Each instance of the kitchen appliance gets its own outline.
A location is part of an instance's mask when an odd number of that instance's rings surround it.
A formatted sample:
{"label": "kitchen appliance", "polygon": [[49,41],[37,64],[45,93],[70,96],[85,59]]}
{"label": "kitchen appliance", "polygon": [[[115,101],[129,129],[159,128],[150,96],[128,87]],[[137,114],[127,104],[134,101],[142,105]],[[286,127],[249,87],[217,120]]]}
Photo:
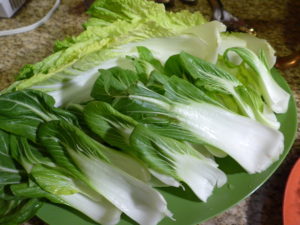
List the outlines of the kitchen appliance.
{"label": "kitchen appliance", "polygon": [[20,9],[23,4],[24,4],[26,0],[0,0],[0,17],[4,17],[8,18],[12,17],[15,12],[19,9]]}
{"label": "kitchen appliance", "polygon": [[[25,32],[33,30],[38,27],[45,23],[52,15],[59,6],[61,1],[62,0],[56,0],[53,6],[47,13],[45,16],[36,22],[32,24],[25,26],[7,30],[0,30],[0,37],[3,36],[7,36]],[[26,0],[0,0],[0,17],[10,17],[13,13],[17,11]]]}

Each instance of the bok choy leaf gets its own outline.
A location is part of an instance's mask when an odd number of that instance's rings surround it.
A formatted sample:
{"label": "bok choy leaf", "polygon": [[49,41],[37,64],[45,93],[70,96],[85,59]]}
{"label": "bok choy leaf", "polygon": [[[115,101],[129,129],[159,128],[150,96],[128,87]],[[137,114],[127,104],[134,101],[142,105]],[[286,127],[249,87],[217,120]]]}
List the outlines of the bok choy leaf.
{"label": "bok choy leaf", "polygon": [[18,225],[28,220],[35,215],[38,209],[42,206],[42,202],[35,197],[20,197],[11,192],[12,185],[19,185],[26,176],[26,172],[22,168],[11,156],[10,141],[11,135],[4,131],[0,130],[0,224],[7,225]]}
{"label": "bok choy leaf", "polygon": [[54,107],[55,100],[50,96],[39,91],[31,90],[23,90],[0,95],[0,129],[13,133],[13,134],[25,137],[33,141],[36,141],[36,132],[37,128],[42,122],[61,119],[76,124],[76,117],[67,111]]}
{"label": "bok choy leaf", "polygon": [[0,175],[1,173],[0,180],[0,188],[3,187],[8,184],[15,184],[21,182],[22,178],[22,175],[25,171],[22,170],[13,159],[11,156],[10,149],[9,144],[10,146],[10,134],[4,131],[0,130]]}
{"label": "bok choy leaf", "polygon": [[25,222],[34,216],[38,210],[42,206],[42,202],[35,198],[30,198],[32,199],[20,200],[11,200],[9,201],[0,199],[0,207],[6,210],[0,211],[0,224],[3,225],[17,225],[21,224]]}
{"label": "bok choy leaf", "polygon": [[[253,120],[229,111],[223,107],[219,103],[212,99],[202,91],[187,81],[174,76],[169,78],[162,75],[156,79],[160,85],[162,85],[165,92],[160,94],[148,88],[140,82],[137,82],[135,86],[131,86],[127,91],[127,98],[123,97],[119,101],[117,95],[114,104],[115,108],[141,122],[150,122],[163,128],[165,124],[174,124],[182,130],[186,130],[193,139],[187,139],[187,141],[199,143],[208,145],[225,152],[233,158],[250,173],[254,173],[263,171],[275,161],[283,151],[283,136],[280,132],[262,125]],[[121,77],[125,74],[120,74],[120,79],[127,79]]]}

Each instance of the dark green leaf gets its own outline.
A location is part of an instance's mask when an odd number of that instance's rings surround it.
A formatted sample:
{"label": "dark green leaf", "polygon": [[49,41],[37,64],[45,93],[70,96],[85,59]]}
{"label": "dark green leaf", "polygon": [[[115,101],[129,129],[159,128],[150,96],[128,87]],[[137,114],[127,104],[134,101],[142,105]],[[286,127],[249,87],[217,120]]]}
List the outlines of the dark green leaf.
{"label": "dark green leaf", "polygon": [[100,75],[98,79],[96,81],[93,87],[91,94],[92,97],[96,99],[101,101],[110,102],[115,98],[117,97],[128,96],[128,89],[138,81],[138,77],[136,73],[130,70],[125,70],[118,67],[116,67],[106,70],[100,70]]}
{"label": "dark green leaf", "polygon": [[[242,84],[232,75],[213,64],[205,61],[199,58],[183,52],[176,56],[172,56],[170,62],[165,63],[168,69],[169,73],[172,73],[178,76],[183,78],[187,78],[189,81],[193,82],[197,81],[198,86],[210,91],[216,91],[221,92],[227,94],[231,94],[231,88]],[[177,66],[173,66],[176,62]]]}
{"label": "dark green leaf", "polygon": [[54,196],[49,195],[44,197],[50,198],[50,200],[54,200],[62,203],[64,202],[58,197],[55,197],[55,195],[71,195],[79,192],[79,190],[76,186],[72,178],[66,175],[61,169],[53,167],[49,167],[40,165],[35,165],[37,166],[34,166],[31,173],[34,179],[39,186],[44,190],[54,195]]}
{"label": "dark green leaf", "polygon": [[106,142],[112,146],[117,147],[121,149],[129,149],[129,137],[137,122],[131,118],[120,113],[107,103],[103,102],[99,102],[95,101],[88,104],[84,109],[84,117],[87,124],[91,130],[102,138]]}
{"label": "dark green leaf", "polygon": [[11,190],[14,195],[23,198],[36,198],[40,199],[42,198],[46,198],[55,203],[61,203],[63,204],[62,200],[59,198],[57,196],[45,191],[38,186],[38,185],[33,182],[29,182],[31,183],[24,183],[12,185],[10,187]]}
{"label": "dark green leaf", "polygon": [[0,185],[12,184],[20,182],[21,178],[21,170],[13,159],[10,154],[10,146],[9,148],[10,142],[10,135],[4,131],[0,130]]}
{"label": "dark green leaf", "polygon": [[191,101],[200,102],[207,102],[211,104],[217,105],[221,107],[223,107],[216,101],[212,99],[204,92],[189,82],[185,80],[175,76],[172,76],[166,84],[164,85],[165,89],[165,96],[174,101],[182,103],[186,103]]}
{"label": "dark green leaf", "polygon": [[[11,204],[12,201],[8,202],[6,201],[2,202],[2,204],[8,206],[7,210],[4,214],[0,216],[0,224],[3,225],[19,225],[33,217],[41,206],[42,206],[42,202],[39,200],[34,198],[32,199],[24,200],[21,202],[18,201],[17,204],[13,204],[13,207]],[[0,206],[1,204],[1,199],[0,201]]]}
{"label": "dark green leaf", "polygon": [[94,140],[78,128],[71,124],[61,121],[51,121],[41,125],[38,131],[38,137],[43,146],[45,147],[53,159],[56,164],[61,167],[66,169],[66,173],[72,176],[80,178],[84,180],[85,178],[81,173],[72,160],[72,158],[70,155],[73,151],[85,155],[89,157],[91,156],[107,160],[105,156],[101,153],[101,149],[107,148]]}
{"label": "dark green leaf", "polygon": [[132,147],[131,153],[138,158],[142,160],[151,168],[161,173],[176,177],[176,175],[173,169],[172,162],[172,158],[165,154],[164,150],[160,148],[157,144],[157,139],[159,139],[159,136],[154,134],[154,133],[140,125],[138,125],[133,131],[132,135],[130,137],[130,143]]}
{"label": "dark green leaf", "polygon": [[71,122],[76,122],[75,116],[66,111],[54,107],[54,99],[50,96],[39,91],[31,90],[23,90],[4,94],[0,96],[0,128],[10,133],[25,137],[33,141],[37,140],[36,139],[36,132],[37,128],[42,122],[54,120],[61,119]]}
{"label": "dark green leaf", "polygon": [[150,74],[154,71],[161,72],[159,73],[164,73],[164,68],[160,61],[156,59],[155,59],[150,50],[145,47],[141,46],[138,46],[137,48],[139,55],[139,57],[129,57],[134,65],[140,81],[144,83],[145,84],[148,82]]}

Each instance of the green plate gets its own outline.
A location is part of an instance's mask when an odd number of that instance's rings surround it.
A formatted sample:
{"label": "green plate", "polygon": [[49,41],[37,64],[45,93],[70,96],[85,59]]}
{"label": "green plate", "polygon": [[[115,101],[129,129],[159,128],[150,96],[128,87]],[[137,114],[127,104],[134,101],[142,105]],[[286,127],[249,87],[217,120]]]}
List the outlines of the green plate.
{"label": "green plate", "polygon": [[[280,131],[284,134],[285,140],[285,149],[279,160],[274,163],[268,170],[258,174],[247,174],[238,164],[228,157],[218,160],[220,167],[228,176],[228,183],[221,188],[215,190],[212,196],[208,199],[207,203],[200,202],[194,194],[187,187],[185,191],[181,189],[171,188],[161,188],[159,189],[166,199],[168,203],[168,208],[173,212],[176,222],[166,218],[158,225],[194,225],[205,221],[223,212],[251,194],[265,182],[275,171],[280,165],[288,153],[295,139],[297,130],[297,118],[296,105],[293,97],[290,99],[288,112],[277,116],[281,124]],[[50,225],[89,225],[96,224],[83,215],[70,209],[47,203],[38,212],[39,217]],[[287,91],[291,92],[286,82],[277,70],[273,70],[272,73],[279,84]],[[117,225],[132,225],[137,224],[127,217],[123,215],[121,222]]]}

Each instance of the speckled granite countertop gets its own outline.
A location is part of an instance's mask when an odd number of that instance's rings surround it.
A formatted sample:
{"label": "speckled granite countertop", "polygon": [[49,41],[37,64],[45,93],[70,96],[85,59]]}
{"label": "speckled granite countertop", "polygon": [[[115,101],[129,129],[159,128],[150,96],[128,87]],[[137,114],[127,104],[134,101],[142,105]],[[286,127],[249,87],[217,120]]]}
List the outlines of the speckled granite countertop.
{"label": "speckled granite countertop", "polygon": [[[81,24],[86,20],[85,9],[81,0],[62,0],[62,3],[51,19],[44,25],[33,31],[8,37],[0,37],[0,90],[14,81],[14,76],[17,72],[24,64],[37,62],[51,53],[53,44],[55,40],[80,33],[82,30]],[[277,51],[277,55],[281,56],[289,54],[296,50],[300,50],[300,1],[288,0],[270,0],[266,1],[256,0],[241,0],[237,1],[223,0],[224,5],[226,9],[236,16],[243,19],[249,24],[254,27],[257,32],[257,36],[268,40],[274,47]],[[222,214],[202,224],[204,225],[282,225],[282,200],[286,181],[290,170],[295,161],[300,157],[300,138],[298,129],[298,137],[290,153],[282,165],[272,177],[257,191],[234,207]],[[9,29],[26,25],[34,22],[43,16],[51,7],[55,0],[29,0],[24,8],[21,9],[13,19],[0,19],[0,30]],[[282,71],[285,78],[288,82],[293,91],[297,101],[298,111],[300,108],[300,66],[292,69]],[[211,15],[211,10],[206,0],[199,0],[198,4],[188,7],[192,10],[199,10],[209,19]],[[38,225],[45,224],[35,218],[29,223]],[[186,7],[177,0],[175,9]]]}

